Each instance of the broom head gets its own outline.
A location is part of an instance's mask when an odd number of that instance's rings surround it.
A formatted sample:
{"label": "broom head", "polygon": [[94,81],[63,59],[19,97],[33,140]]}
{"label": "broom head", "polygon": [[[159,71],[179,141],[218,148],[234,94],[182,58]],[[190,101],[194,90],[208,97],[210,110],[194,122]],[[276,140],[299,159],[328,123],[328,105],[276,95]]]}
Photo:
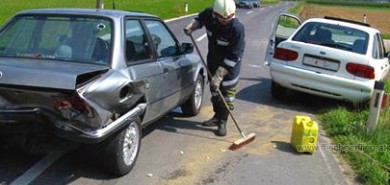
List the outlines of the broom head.
{"label": "broom head", "polygon": [[233,142],[233,144],[228,148],[231,150],[236,150],[249,143],[253,141],[254,141],[256,135],[253,133],[251,133],[247,135],[246,136],[239,139]]}

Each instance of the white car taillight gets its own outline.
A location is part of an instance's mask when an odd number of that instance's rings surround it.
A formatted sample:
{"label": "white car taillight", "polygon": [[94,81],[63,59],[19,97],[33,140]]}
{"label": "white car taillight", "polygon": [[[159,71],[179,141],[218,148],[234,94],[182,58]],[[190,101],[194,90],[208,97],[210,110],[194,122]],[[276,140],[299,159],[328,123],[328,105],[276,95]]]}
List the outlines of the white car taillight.
{"label": "white car taillight", "polygon": [[375,69],[373,67],[365,65],[353,63],[348,63],[346,66],[346,70],[350,73],[359,77],[370,79],[375,79]]}
{"label": "white car taillight", "polygon": [[297,59],[298,57],[298,53],[292,50],[290,50],[282,48],[277,48],[275,52],[273,57],[276,59],[287,61],[292,61]]}

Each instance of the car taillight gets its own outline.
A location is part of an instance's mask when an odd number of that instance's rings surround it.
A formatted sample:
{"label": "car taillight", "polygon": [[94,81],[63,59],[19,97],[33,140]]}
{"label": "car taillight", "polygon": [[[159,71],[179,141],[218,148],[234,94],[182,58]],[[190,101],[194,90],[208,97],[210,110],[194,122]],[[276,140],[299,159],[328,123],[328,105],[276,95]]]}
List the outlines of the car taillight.
{"label": "car taillight", "polygon": [[57,102],[56,102],[54,106],[58,109],[67,109],[71,108],[75,109],[79,111],[83,111],[85,108],[85,103],[81,99],[74,97],[70,98],[66,98]]}
{"label": "car taillight", "polygon": [[346,66],[346,70],[350,73],[359,77],[370,79],[375,79],[375,69],[373,67],[365,65],[353,63],[348,63]]}
{"label": "car taillight", "polygon": [[288,61],[292,61],[297,59],[298,57],[298,53],[292,50],[285,49],[283,48],[277,48],[275,52],[273,57],[280,60]]}

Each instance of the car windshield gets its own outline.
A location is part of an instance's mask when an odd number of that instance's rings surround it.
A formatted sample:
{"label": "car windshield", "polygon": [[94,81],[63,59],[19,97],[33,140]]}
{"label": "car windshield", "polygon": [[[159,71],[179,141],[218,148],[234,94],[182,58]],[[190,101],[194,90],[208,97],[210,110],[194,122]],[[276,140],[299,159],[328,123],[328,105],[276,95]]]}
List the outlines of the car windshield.
{"label": "car windshield", "polygon": [[364,31],[348,27],[337,25],[322,23],[315,22],[311,22],[304,25],[291,40],[298,41],[319,45],[348,51],[361,54],[365,54],[367,50],[368,41],[369,37],[368,33],[364,32]]}
{"label": "car windshield", "polygon": [[28,16],[19,16],[13,19],[0,33],[0,57],[28,58],[56,60],[78,62],[94,64],[108,65],[110,61],[111,51],[111,35],[112,30],[111,21],[107,19],[88,17],[72,16],[30,15]]}

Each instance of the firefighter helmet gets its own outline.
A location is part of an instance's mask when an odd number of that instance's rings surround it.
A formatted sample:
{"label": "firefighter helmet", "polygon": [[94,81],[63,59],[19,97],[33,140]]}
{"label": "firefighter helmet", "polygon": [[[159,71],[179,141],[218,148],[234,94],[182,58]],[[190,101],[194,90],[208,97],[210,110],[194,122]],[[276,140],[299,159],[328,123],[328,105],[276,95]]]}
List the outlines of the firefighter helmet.
{"label": "firefighter helmet", "polygon": [[215,2],[213,8],[214,13],[220,18],[226,19],[230,19],[234,17],[236,9],[236,8],[234,0],[215,0]]}

